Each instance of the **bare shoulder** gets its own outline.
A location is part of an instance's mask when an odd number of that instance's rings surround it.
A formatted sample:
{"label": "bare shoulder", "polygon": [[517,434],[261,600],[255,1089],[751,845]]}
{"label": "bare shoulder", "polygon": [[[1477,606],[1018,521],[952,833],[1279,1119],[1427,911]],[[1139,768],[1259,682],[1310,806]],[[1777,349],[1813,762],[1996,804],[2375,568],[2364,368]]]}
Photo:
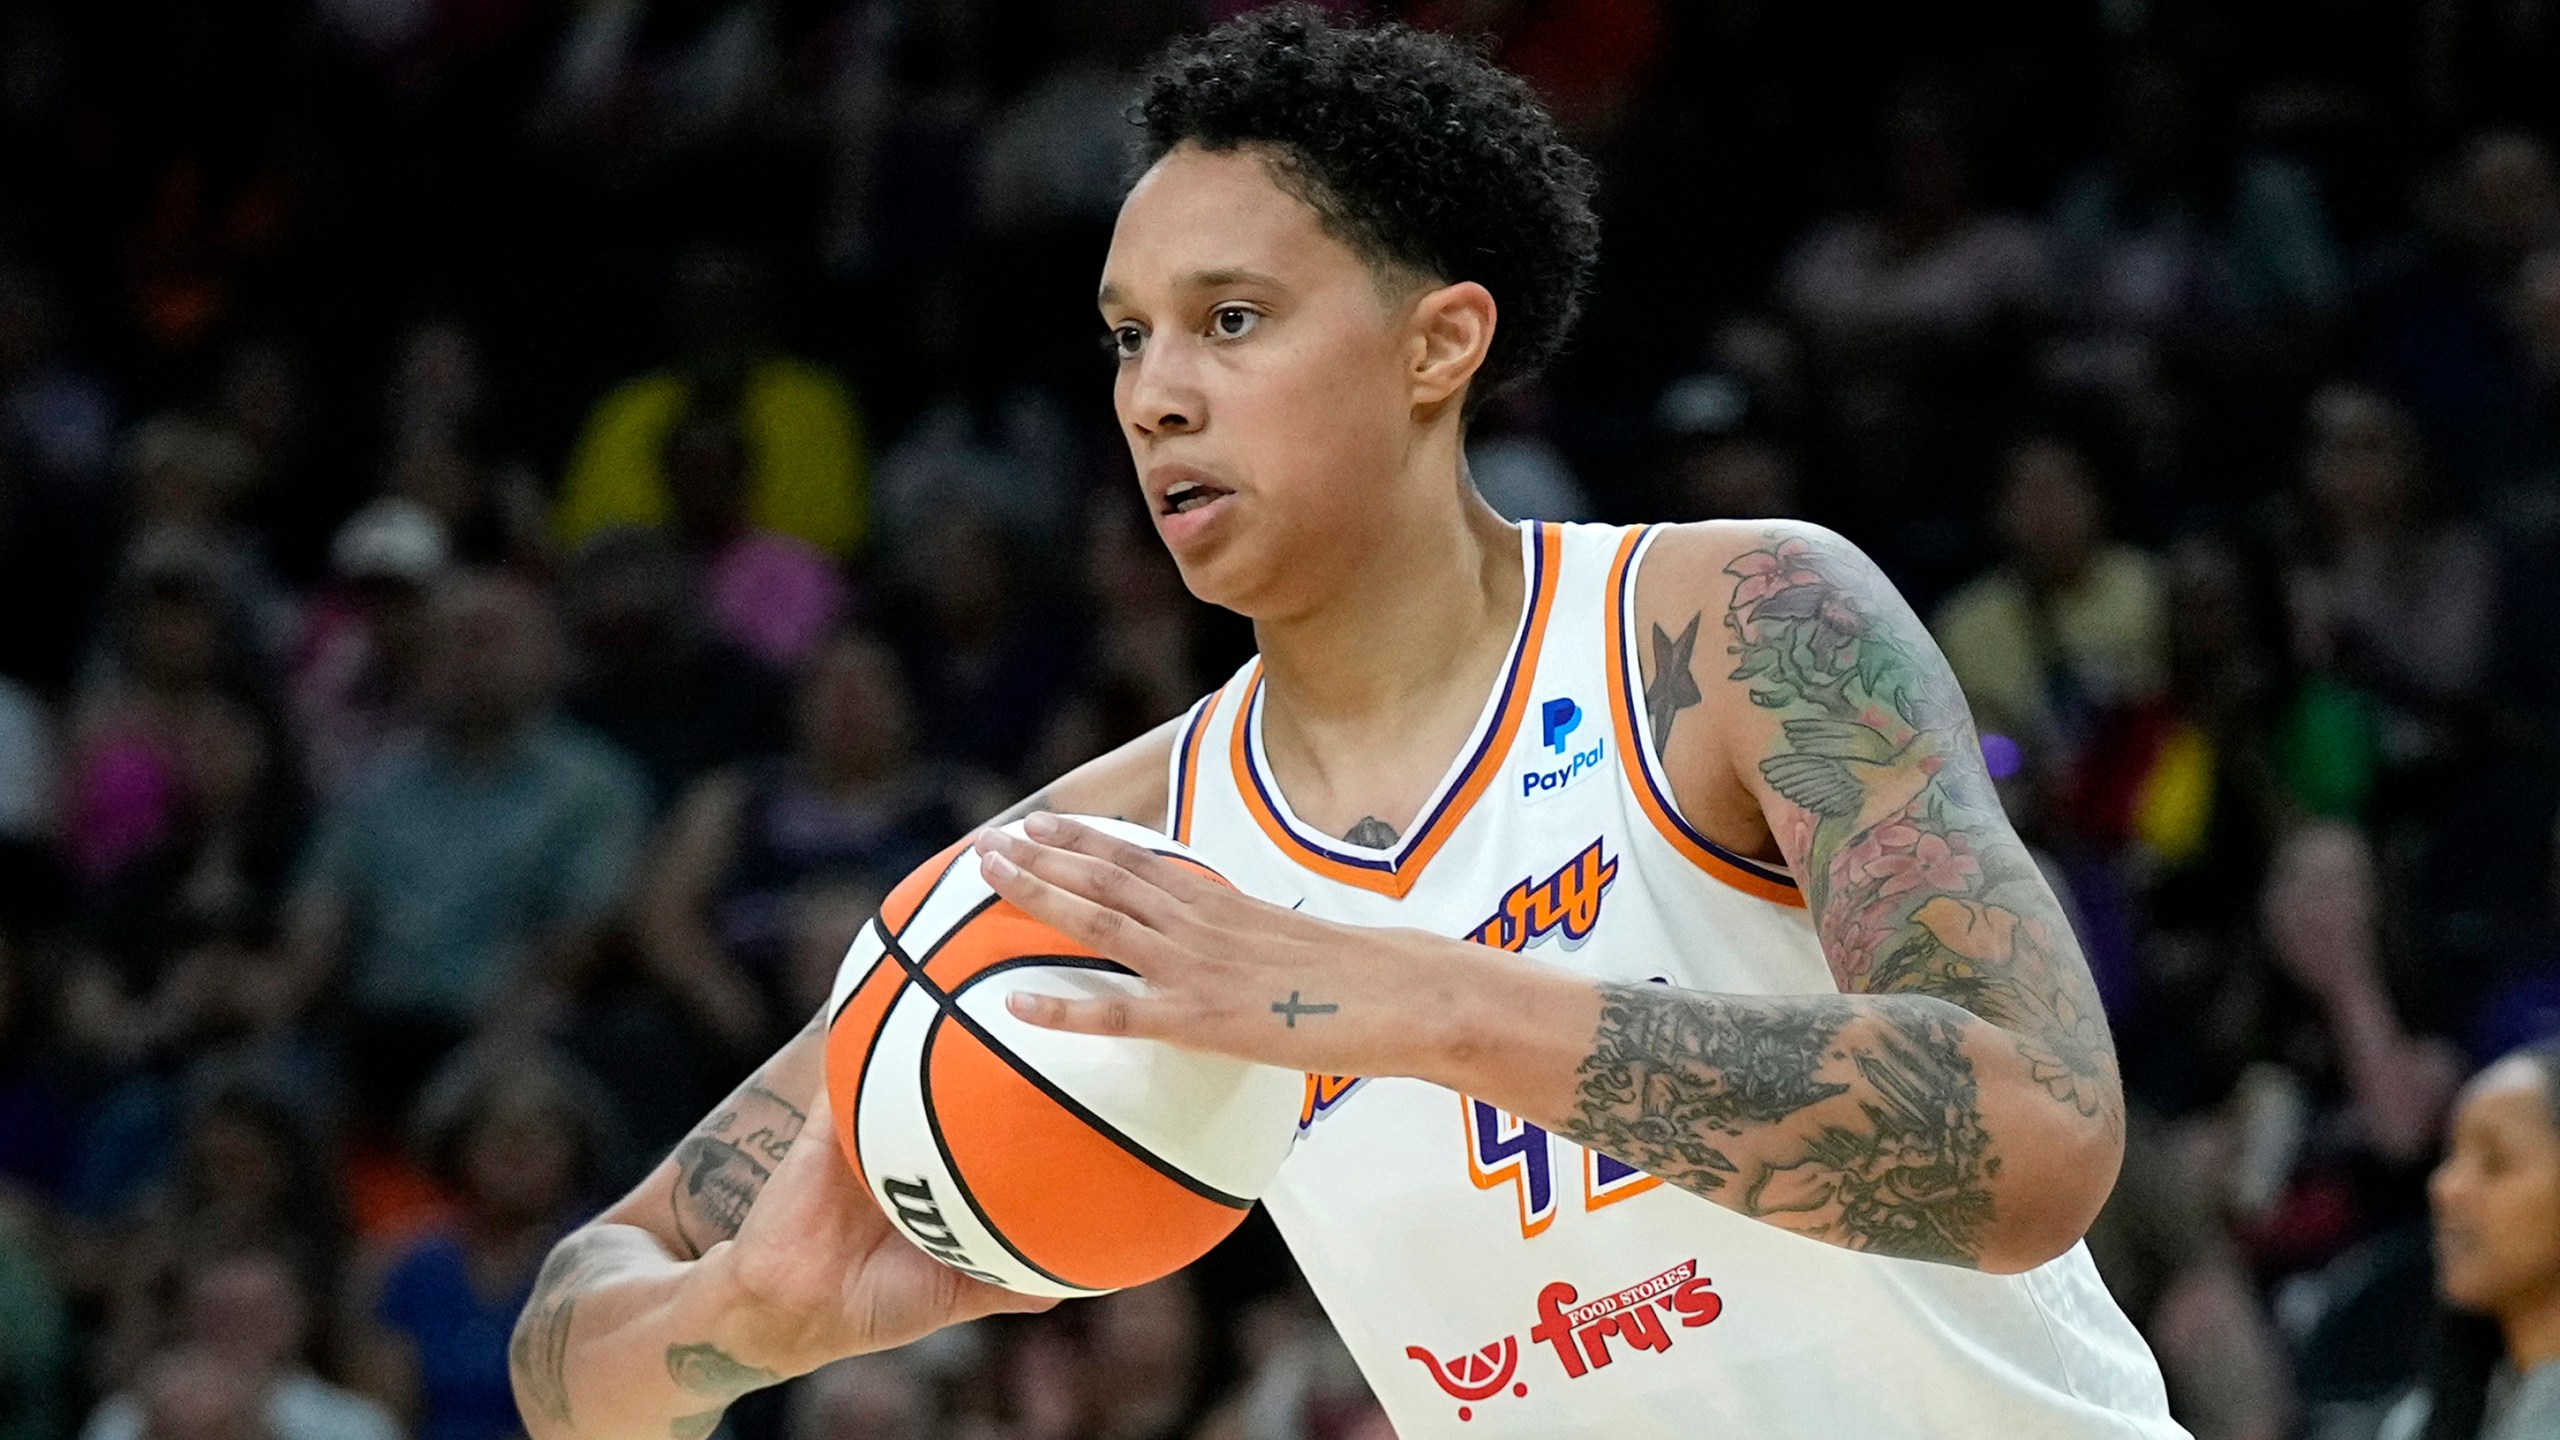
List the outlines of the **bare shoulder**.
{"label": "bare shoulder", "polygon": [[1746,603],[1807,578],[1814,568],[1856,570],[1871,585],[1892,589],[1866,555],[1846,537],[1821,525],[1793,519],[1747,519],[1667,524],[1658,528],[1638,578],[1638,613],[1703,610],[1719,616],[1741,595]]}
{"label": "bare shoulder", "polygon": [[[1753,780],[1757,760],[1776,721],[1758,699],[1737,618],[1821,570],[1856,575],[1855,590],[1899,601],[1872,563],[1851,542],[1824,527],[1795,520],[1720,520],[1663,526],[1656,532],[1637,575],[1634,626],[1629,638],[1637,653],[1648,735],[1688,823],[1728,849],[1756,858],[1778,860],[1781,849]],[[1782,605],[1836,591],[1807,589]]]}
{"label": "bare shoulder", "polygon": [[1164,828],[1169,794],[1169,769],[1184,717],[1177,717],[1077,767],[990,820],[989,824],[1004,824],[1037,811],[1109,816],[1158,830]]}

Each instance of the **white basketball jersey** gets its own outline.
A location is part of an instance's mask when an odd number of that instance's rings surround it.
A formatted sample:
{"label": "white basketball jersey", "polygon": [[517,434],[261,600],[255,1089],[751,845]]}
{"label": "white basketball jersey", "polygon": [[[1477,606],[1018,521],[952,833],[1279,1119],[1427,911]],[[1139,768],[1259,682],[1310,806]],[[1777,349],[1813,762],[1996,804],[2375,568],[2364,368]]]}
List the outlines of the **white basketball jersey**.
{"label": "white basketball jersey", "polygon": [[[2158,1368],[2081,1248],[2013,1277],[1850,1252],[1741,1216],[1486,1105],[1419,1080],[1311,1077],[1298,1143],[1264,1202],[1401,1435],[1774,1439],[2175,1437]],[[1634,580],[1651,532],[1586,525],[1522,527],[1528,603],[1507,663],[1458,762],[1394,848],[1374,851],[1315,832],[1293,818],[1261,752],[1258,661],[1194,708],[1174,748],[1170,831],[1247,892],[1338,921],[1464,936],[1596,978],[1756,996],[1836,991],[1794,881],[1783,869],[1722,851],[1679,817],[1645,729],[1632,638]]]}

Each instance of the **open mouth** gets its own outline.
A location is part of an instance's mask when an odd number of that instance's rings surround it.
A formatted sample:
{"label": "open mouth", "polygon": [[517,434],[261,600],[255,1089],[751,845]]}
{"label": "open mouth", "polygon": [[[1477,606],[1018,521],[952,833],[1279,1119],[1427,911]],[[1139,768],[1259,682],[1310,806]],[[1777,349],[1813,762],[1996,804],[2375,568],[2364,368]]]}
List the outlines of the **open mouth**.
{"label": "open mouth", "polygon": [[1180,481],[1168,488],[1161,503],[1161,514],[1168,516],[1178,515],[1201,508],[1230,493],[1223,488],[1197,481]]}

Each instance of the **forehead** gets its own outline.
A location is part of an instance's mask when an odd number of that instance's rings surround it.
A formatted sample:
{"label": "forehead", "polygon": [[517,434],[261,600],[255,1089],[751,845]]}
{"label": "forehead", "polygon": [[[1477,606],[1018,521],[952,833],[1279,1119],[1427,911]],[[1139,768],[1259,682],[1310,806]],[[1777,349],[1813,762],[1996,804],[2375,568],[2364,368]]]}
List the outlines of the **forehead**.
{"label": "forehead", "polygon": [[2541,1067],[2522,1056],[2507,1057],[2483,1071],[2465,1088],[2460,1107],[2463,1117],[2490,1124],[2560,1131],[2553,1118],[2553,1105]]}
{"label": "forehead", "polygon": [[1300,286],[1367,271],[1358,254],[1326,230],[1314,208],[1279,184],[1266,158],[1249,149],[1211,151],[1187,143],[1167,153],[1139,179],[1122,205],[1103,272],[1101,295],[1103,304],[1132,302],[1209,277],[1249,272]]}

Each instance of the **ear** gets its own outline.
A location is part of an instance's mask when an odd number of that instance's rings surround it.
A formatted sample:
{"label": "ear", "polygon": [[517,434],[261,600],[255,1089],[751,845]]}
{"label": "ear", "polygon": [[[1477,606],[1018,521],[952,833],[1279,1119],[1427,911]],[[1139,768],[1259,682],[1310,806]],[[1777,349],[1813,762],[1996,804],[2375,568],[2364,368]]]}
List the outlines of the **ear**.
{"label": "ear", "polygon": [[1435,406],[1461,394],[1486,359],[1498,319],[1495,299],[1482,284],[1464,280],[1426,292],[1414,302],[1410,345],[1412,397],[1417,406]]}

